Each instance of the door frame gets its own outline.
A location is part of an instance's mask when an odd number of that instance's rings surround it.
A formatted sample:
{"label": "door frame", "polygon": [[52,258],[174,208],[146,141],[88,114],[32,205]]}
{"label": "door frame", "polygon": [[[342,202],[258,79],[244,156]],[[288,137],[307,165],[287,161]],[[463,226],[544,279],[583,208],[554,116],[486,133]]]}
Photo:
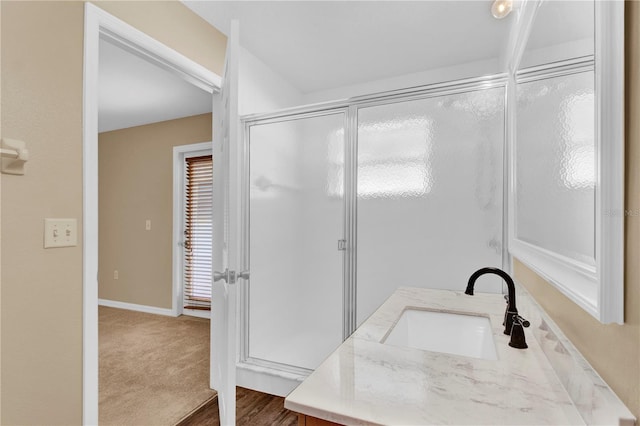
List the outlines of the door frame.
{"label": "door frame", "polygon": [[105,38],[126,50],[182,78],[200,88],[212,94],[219,92],[222,78],[218,75],[146,34],[94,5],[86,2],[84,17],[83,101],[83,221],[82,225],[83,275],[83,401],[83,425],[98,425],[98,399],[99,395],[98,380],[98,233],[98,101],[99,43],[100,37]]}
{"label": "door frame", "polygon": [[[184,263],[184,249],[179,243],[183,240],[182,231],[184,220],[185,196],[184,190],[185,180],[185,172],[184,159],[190,156],[205,151],[212,156],[212,141],[183,145],[173,147],[173,227],[172,231],[173,239],[173,246],[172,251],[173,265],[172,269],[173,275],[173,285],[172,312],[175,317],[183,314],[183,280],[182,276]],[[192,310],[189,315],[207,318],[211,315],[200,314],[199,311]]]}

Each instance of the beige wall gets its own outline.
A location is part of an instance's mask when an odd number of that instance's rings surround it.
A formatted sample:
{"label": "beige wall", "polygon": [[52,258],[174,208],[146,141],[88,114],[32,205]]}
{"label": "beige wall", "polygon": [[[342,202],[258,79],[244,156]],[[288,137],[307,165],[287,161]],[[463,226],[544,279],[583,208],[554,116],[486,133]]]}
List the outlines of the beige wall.
{"label": "beige wall", "polygon": [[[82,420],[82,246],[43,250],[43,219],[47,217],[76,217],[82,233],[82,91],[84,2],[47,2],[1,1],[2,57],[1,88],[2,136],[25,140],[31,155],[24,176],[2,175],[1,206],[2,250],[1,280],[2,284],[1,313],[2,424],[80,424]],[[222,67],[224,36],[203,24],[202,20],[177,2],[127,2],[127,6],[105,5],[121,18],[151,33],[153,37],[170,42],[173,48],[203,63],[219,73]]]}
{"label": "beige wall", "polygon": [[115,1],[111,0],[103,1],[90,1],[104,10],[128,23],[168,46],[197,62],[220,75],[222,75],[226,45],[226,37],[189,9],[177,1]]}
{"label": "beige wall", "polygon": [[2,424],[76,424],[81,421],[82,399],[82,247],[43,250],[43,218],[48,217],[63,217],[82,218],[82,49],[83,3],[23,3],[2,1],[2,124],[3,136],[26,141],[30,154],[25,176],[2,175],[2,307]]}
{"label": "beige wall", "polygon": [[[602,377],[636,416],[640,417],[640,217],[636,214],[626,217],[625,272],[625,325],[605,325],[601,324],[520,262],[515,261],[515,278],[526,287]],[[640,122],[637,118],[640,114],[640,2],[626,2],[626,136],[626,209],[635,212],[640,211]]]}
{"label": "beige wall", "polygon": [[[1,379],[2,375],[2,371],[1,367],[2,363],[2,347],[1,343],[2,339],[0,337],[0,423],[2,418],[2,381]],[[2,174],[0,174],[0,224],[2,216],[1,214],[2,208],[1,198],[2,190]],[[0,104],[0,139],[2,136],[2,124],[1,101]],[[2,46],[1,37],[2,8],[0,6],[0,46]],[[0,94],[2,86],[1,82],[2,81],[1,74],[2,66],[1,55],[0,56]],[[1,305],[1,292],[2,294],[1,285],[1,272],[0,275],[0,307]],[[2,329],[1,314],[0,316],[0,334]],[[0,246],[0,266],[2,257],[1,254],[1,243]],[[1,230],[1,225],[0,228],[0,241],[2,241]]]}
{"label": "beige wall", "polygon": [[[82,416],[82,247],[43,250],[42,245],[42,227],[44,217],[77,217],[82,226],[82,68],[83,2],[11,2],[1,1],[1,127],[3,136],[26,140],[31,154],[26,176],[3,176],[1,197],[2,259],[0,278],[2,285],[0,317],[2,388],[2,424],[80,424]],[[640,418],[638,360],[640,297],[640,225],[636,216],[627,219],[626,303],[627,323],[622,326],[601,326],[522,266],[516,265],[516,276],[537,297],[566,333],[636,415]],[[220,74],[225,37],[211,29],[182,6],[171,2],[125,2],[104,4],[100,6]],[[629,42],[627,46],[629,68],[627,117],[638,117],[640,104],[638,57],[629,53],[639,50],[640,7],[627,3]],[[638,121],[628,120],[627,208],[639,209],[640,130]]]}
{"label": "beige wall", "polygon": [[[99,298],[104,299],[171,309],[172,305],[173,155],[173,146],[212,141],[211,113],[197,116],[108,132],[99,135]],[[151,231],[144,230],[146,219],[151,219]],[[114,281],[113,270],[119,270],[119,279]]]}

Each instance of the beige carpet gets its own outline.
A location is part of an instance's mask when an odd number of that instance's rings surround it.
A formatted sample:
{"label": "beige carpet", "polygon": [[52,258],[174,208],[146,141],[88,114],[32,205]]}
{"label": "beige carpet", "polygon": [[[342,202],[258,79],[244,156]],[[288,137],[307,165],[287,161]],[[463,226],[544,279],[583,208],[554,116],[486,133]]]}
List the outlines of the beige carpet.
{"label": "beige carpet", "polygon": [[185,316],[176,318],[111,308],[100,306],[99,314],[99,423],[107,425],[173,425],[214,397],[216,393],[209,389],[209,320]]}

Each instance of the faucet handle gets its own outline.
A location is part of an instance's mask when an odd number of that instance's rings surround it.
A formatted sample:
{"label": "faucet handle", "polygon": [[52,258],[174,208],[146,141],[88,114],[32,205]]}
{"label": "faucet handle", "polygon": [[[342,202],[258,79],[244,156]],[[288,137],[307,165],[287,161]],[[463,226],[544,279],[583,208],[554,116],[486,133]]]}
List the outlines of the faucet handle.
{"label": "faucet handle", "polygon": [[521,325],[526,328],[527,328],[530,326],[530,322],[519,315],[515,315],[514,318],[514,323],[517,323]]}
{"label": "faucet handle", "polygon": [[526,341],[524,332],[524,328],[529,327],[531,323],[519,315],[515,314],[513,317],[513,321],[510,334],[511,338],[509,344],[509,346],[519,349],[524,349],[528,348]]}
{"label": "faucet handle", "polygon": [[[506,327],[505,328],[504,334],[509,335],[511,327],[512,321],[508,321],[508,317],[509,313],[513,314],[513,312],[510,312],[509,301],[509,299],[508,295],[503,295],[505,302],[507,306],[506,307],[505,313],[502,325]],[[507,323],[509,323],[509,325],[507,328]]]}
{"label": "faucet handle", "polygon": [[510,310],[510,307],[508,303],[507,306],[505,313],[503,322],[504,330],[504,334],[506,335],[510,335],[511,333],[515,318],[519,315],[518,314],[517,310]]}

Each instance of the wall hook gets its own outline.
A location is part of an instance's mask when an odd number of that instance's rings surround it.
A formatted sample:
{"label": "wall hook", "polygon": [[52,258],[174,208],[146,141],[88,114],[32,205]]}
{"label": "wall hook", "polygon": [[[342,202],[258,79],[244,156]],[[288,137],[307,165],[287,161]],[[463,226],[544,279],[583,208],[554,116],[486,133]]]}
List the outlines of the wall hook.
{"label": "wall hook", "polygon": [[0,144],[1,164],[1,172],[7,174],[20,175],[24,175],[24,164],[29,158],[29,153],[24,142],[19,140],[4,138],[3,137]]}

